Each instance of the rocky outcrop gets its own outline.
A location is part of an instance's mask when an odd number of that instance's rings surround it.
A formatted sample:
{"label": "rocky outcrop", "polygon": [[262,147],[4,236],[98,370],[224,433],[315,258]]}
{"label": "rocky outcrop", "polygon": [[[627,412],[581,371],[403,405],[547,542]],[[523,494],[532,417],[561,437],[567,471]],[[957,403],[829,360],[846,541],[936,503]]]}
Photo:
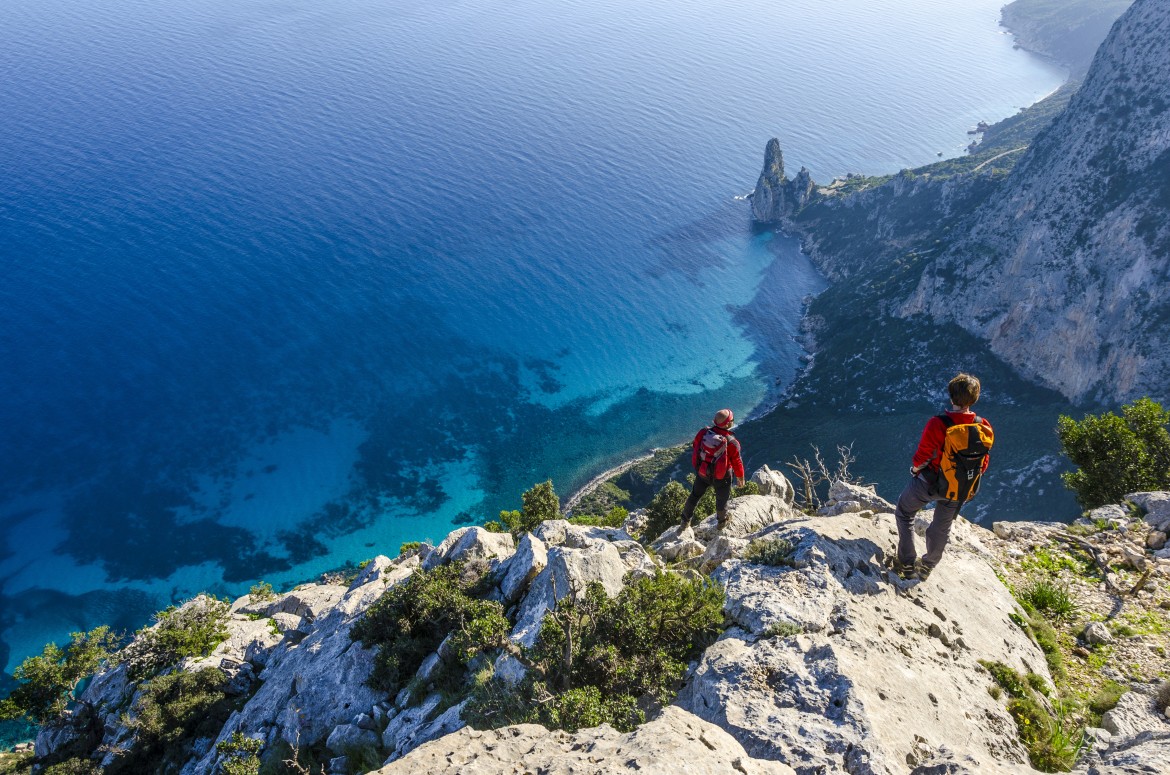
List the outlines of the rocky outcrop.
{"label": "rocky outcrop", "polygon": [[602,775],[635,772],[651,775],[676,775],[681,771],[695,775],[721,775],[734,772],[746,775],[792,775],[792,769],[777,762],[756,760],[747,755],[742,746],[726,732],[677,707],[670,707],[654,720],[625,735],[605,725],[571,734],[534,725],[521,725],[486,731],[466,729],[425,745],[405,759],[378,770],[378,775],[493,775],[539,773],[543,775],[572,775],[579,773]]}
{"label": "rocky outcrop", "polygon": [[993,352],[1024,375],[1077,401],[1117,402],[1147,395],[1160,399],[1170,398],[1170,351],[1161,345],[1170,335],[1170,299],[1161,291],[1170,272],[1170,55],[1170,6],[1163,0],[1136,0],[1103,42],[1082,85],[1061,115],[1035,139],[995,196],[970,215],[961,231],[952,231],[951,246],[933,260],[897,313],[905,317],[926,314],[936,321],[954,323],[989,343]]}
{"label": "rocky outcrop", "polygon": [[814,187],[809,171],[802,167],[795,179],[789,180],[785,173],[783,156],[778,139],[772,138],[766,146],[764,167],[754,190],[749,196],[751,203],[753,217],[760,223],[783,223],[790,215],[804,206],[812,195]]}
{"label": "rocky outcrop", "polygon": [[753,757],[783,760],[800,772],[900,773],[950,762],[948,772],[1026,772],[1026,757],[1009,714],[986,691],[990,681],[979,660],[999,661],[1023,672],[1045,672],[1043,654],[1010,619],[1019,608],[987,564],[990,555],[979,537],[987,532],[961,520],[945,561],[926,584],[906,583],[884,572],[882,559],[892,550],[895,534],[892,514],[814,517],[774,526],[759,537],[792,542],[794,567],[759,567],[736,559],[725,563],[713,576],[725,584],[728,614],[736,625],[705,653],[693,678],[677,701],[681,706],[731,732]]}
{"label": "rocky outcrop", "polygon": [[[669,530],[661,547],[692,545],[695,551],[670,572],[707,573],[724,587],[727,630],[692,666],[674,704],[628,735],[603,726],[570,734],[528,725],[484,732],[467,728],[463,717],[466,701],[440,694],[433,682],[451,658],[449,638],[424,660],[413,681],[392,698],[368,686],[374,653],[349,637],[354,622],[386,591],[421,569],[419,556],[373,558],[347,588],[333,584],[306,585],[264,601],[242,598],[233,605],[229,638],[205,659],[184,661],[177,669],[219,668],[242,703],[215,737],[202,739],[181,772],[188,775],[219,771],[217,744],[238,732],[272,749],[283,741],[333,756],[325,775],[349,771],[348,757],[359,750],[386,763],[382,772],[472,773],[678,771],[763,773],[1030,773],[1013,719],[989,690],[993,680],[981,663],[1000,663],[1051,684],[1044,655],[1021,625],[1023,613],[995,573],[999,543],[1020,554],[1040,548],[1066,526],[1043,523],[996,523],[994,533],[958,519],[945,558],[927,582],[905,581],[885,570],[897,534],[889,505],[871,488],[834,484],[833,501],[867,507],[828,516],[803,515],[777,494],[734,498],[722,532],[711,516],[685,536]],[[597,581],[611,597],[637,575],[663,571],[663,561],[617,528],[582,527],[560,520],[546,522],[517,543],[476,530],[456,531],[432,553],[443,561],[462,559],[481,566],[487,597],[505,604],[515,646],[531,645],[556,601]],[[1079,772],[1152,772],[1170,757],[1170,721],[1158,714],[1149,685],[1124,697],[1092,734],[1097,743]],[[46,728],[36,742],[38,756],[85,744],[109,758],[135,740],[123,714],[140,689],[121,666],[100,673],[89,685],[71,722]],[[1084,538],[1112,561],[1137,563],[1144,532],[1155,532],[1170,509],[1170,493],[1135,493],[1128,498],[1145,513],[1119,507],[1100,512],[1110,528]],[[515,686],[527,670],[516,647],[490,655],[497,676]],[[1170,576],[1170,563],[1147,550],[1141,559],[1159,586]],[[791,547],[761,565],[749,548],[770,545]],[[1120,652],[1128,638],[1105,630]]]}

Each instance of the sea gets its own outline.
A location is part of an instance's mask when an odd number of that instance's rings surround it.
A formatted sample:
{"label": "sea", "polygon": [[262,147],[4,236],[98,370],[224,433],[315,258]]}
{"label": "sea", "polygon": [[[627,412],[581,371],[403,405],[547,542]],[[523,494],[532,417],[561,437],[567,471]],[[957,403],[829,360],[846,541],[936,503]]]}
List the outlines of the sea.
{"label": "sea", "polygon": [[0,6],[0,658],[7,684],[21,659],[101,623],[131,633],[161,608],[202,591],[237,596],[261,579],[283,588],[515,508],[524,489],[549,478],[563,496],[617,461],[685,439],[723,405],[745,418],[774,403],[802,364],[796,329],[804,303],[827,285],[792,239],[751,225],[747,202],[769,138],[779,136],[791,174],[804,165],[821,183],[851,172],[882,174],[962,154],[976,122],[1003,119],[1058,88],[1067,72],[1020,49],[998,24],[1000,0],[641,0],[5,0]]}

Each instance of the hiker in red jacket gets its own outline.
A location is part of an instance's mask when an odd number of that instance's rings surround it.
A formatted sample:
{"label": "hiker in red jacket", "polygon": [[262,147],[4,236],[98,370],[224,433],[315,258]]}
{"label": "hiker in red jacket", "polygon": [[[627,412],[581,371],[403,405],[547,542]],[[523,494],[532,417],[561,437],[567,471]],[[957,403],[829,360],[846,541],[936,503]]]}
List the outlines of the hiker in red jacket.
{"label": "hiker in red jacket", "polygon": [[[895,511],[899,539],[894,568],[904,578],[926,579],[940,560],[949,538],[951,526],[961,506],[975,495],[982,474],[988,466],[990,449],[995,437],[989,422],[970,411],[980,394],[980,381],[975,377],[961,372],[948,383],[948,390],[952,404],[952,409],[927,421],[909,471],[912,478],[899,497]],[[934,517],[926,532],[926,554],[917,559],[913,529],[914,516],[930,501],[935,501]]]}
{"label": "hiker in red jacket", "polygon": [[730,496],[733,480],[738,479],[738,485],[743,486],[745,473],[741,455],[740,443],[730,429],[735,417],[731,409],[722,409],[714,416],[714,425],[699,430],[693,441],[692,463],[696,471],[696,476],[692,491],[683,508],[680,532],[690,528],[694,510],[699,500],[709,487],[715,488],[719,530],[723,528],[727,520],[726,507]]}

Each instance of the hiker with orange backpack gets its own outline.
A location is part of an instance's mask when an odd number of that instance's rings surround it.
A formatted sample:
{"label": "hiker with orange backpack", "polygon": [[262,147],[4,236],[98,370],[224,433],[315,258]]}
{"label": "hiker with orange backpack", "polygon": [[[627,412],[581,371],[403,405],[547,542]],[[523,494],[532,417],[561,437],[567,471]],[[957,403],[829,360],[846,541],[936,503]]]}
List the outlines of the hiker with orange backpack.
{"label": "hiker with orange backpack", "polygon": [[695,481],[690,495],[683,508],[680,533],[690,528],[694,510],[702,495],[712,486],[715,490],[718,528],[723,529],[727,519],[727,503],[730,497],[733,480],[738,478],[738,485],[743,486],[745,473],[742,460],[740,443],[730,429],[734,420],[734,415],[731,409],[723,409],[715,414],[713,425],[699,430],[693,441],[692,463],[696,471]]}
{"label": "hiker with orange backpack", "polygon": [[[980,382],[976,377],[961,372],[948,383],[948,390],[952,405],[951,410],[928,420],[913,458],[910,471],[912,478],[899,497],[895,511],[898,533],[898,545],[894,568],[903,578],[916,578],[925,581],[940,560],[949,538],[951,526],[962,505],[976,495],[983,472],[987,469],[994,434],[989,422],[970,411],[980,396]],[[914,516],[930,501],[935,501],[934,517],[926,532],[926,554],[917,559],[913,529]]]}

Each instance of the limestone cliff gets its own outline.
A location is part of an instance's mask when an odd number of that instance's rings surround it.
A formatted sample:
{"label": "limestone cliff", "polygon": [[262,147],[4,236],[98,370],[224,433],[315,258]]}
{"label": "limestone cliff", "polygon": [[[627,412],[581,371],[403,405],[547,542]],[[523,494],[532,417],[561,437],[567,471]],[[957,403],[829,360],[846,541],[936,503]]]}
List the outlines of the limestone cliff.
{"label": "limestone cliff", "polygon": [[899,311],[903,315],[922,313],[956,324],[990,342],[993,351],[1027,375],[1075,400],[1125,400],[1144,395],[1169,398],[1170,352],[1164,345],[1170,335],[1170,297],[1166,293],[1170,258],[1170,45],[1170,1],[1137,0],[1117,23],[1096,56],[1083,85],[1064,112],[1033,142],[1000,189],[973,213],[945,251],[929,265]]}

